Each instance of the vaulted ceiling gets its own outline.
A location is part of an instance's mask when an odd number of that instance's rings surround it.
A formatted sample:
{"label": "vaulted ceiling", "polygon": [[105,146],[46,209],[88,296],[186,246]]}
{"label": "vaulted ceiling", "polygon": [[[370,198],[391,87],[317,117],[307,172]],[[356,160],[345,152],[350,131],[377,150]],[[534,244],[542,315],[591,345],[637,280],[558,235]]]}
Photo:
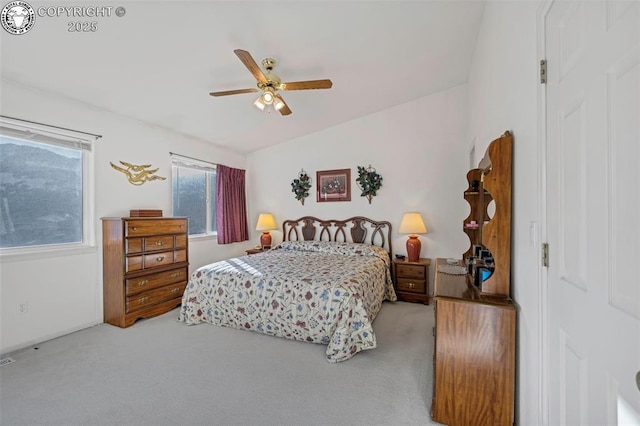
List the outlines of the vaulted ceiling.
{"label": "vaulted ceiling", "polygon": [[[70,17],[57,11],[41,10],[32,29],[24,35],[11,35],[2,30],[0,49],[2,78],[55,94],[240,152],[251,152],[419,98],[466,82],[484,7],[484,1],[440,0],[412,1],[251,1],[121,1],[114,5],[109,17]],[[259,110],[252,105],[257,93],[213,98],[208,92],[256,87],[256,80],[234,53],[234,49],[248,50],[258,64],[267,56],[277,60],[275,71],[285,82],[331,78],[333,89],[280,92],[293,112],[290,116]],[[97,31],[69,32],[73,22],[97,22]],[[114,13],[118,5],[127,11],[121,18]],[[83,2],[63,2],[54,6],[76,6]],[[53,5],[30,2],[34,9]]]}

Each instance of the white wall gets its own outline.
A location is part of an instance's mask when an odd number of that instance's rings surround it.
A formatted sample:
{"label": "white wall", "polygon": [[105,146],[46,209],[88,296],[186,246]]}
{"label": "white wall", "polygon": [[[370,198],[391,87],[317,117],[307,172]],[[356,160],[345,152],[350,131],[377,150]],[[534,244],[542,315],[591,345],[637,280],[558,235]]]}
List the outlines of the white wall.
{"label": "white wall", "polygon": [[540,251],[539,244],[530,242],[530,226],[532,222],[539,224],[538,181],[539,160],[538,153],[537,115],[538,71],[536,24],[538,1],[489,1],[486,6],[468,83],[469,100],[468,107],[469,122],[468,131],[469,140],[476,139],[476,155],[478,160],[482,157],[488,144],[506,130],[510,130],[514,135],[512,237],[512,274],[513,296],[520,307],[518,314],[518,332],[517,423],[523,425],[536,425],[543,424],[540,414],[540,316],[539,271]]}
{"label": "white wall", "polygon": [[[95,144],[95,219],[96,249],[88,253],[15,261],[2,260],[0,267],[0,353],[4,354],[60,335],[102,322],[102,281],[101,216],[127,216],[131,208],[161,208],[166,216],[171,215],[171,180],[170,151],[239,168],[246,168],[245,157],[201,141],[191,139],[104,111],[95,109],[45,92],[33,90],[2,80],[2,115],[104,135]],[[249,243],[238,243],[219,247],[214,239],[190,241],[190,270],[211,261],[241,254]],[[153,181],[140,186],[132,186],[122,174],[112,169],[108,162],[116,163],[120,160],[140,164],[151,164],[160,168],[157,174],[168,179],[161,181]],[[28,301],[28,314],[18,314],[18,304]]]}
{"label": "white wall", "polygon": [[[429,233],[420,237],[422,242],[422,257],[460,257],[470,244],[462,229],[462,221],[468,215],[469,207],[463,199],[462,193],[466,187],[465,175],[468,169],[468,144],[466,140],[466,85],[455,88],[404,104],[248,155],[250,214],[250,223],[255,224],[258,214],[266,211],[274,213],[277,223],[309,214],[322,219],[341,219],[359,215],[391,222],[393,231],[393,253],[406,254],[405,243],[408,237],[397,233],[403,212],[418,211],[423,214]],[[351,202],[316,202],[316,171],[350,168],[352,185]],[[360,193],[356,183],[357,166],[369,166],[370,163],[383,178],[383,185],[371,204]],[[302,167],[312,178],[312,188],[304,206],[294,198],[290,185]],[[274,243],[281,241],[282,233],[274,231]],[[253,240],[257,242],[259,233],[254,231]]]}

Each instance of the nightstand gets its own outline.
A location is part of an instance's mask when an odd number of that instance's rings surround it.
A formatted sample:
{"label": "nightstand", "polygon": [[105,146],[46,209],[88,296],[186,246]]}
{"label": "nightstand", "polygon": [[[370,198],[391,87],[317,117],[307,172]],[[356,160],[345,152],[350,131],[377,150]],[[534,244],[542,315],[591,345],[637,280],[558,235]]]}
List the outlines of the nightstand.
{"label": "nightstand", "polygon": [[246,250],[246,254],[249,255],[260,253],[262,253],[264,250],[261,248],[254,248]]}
{"label": "nightstand", "polygon": [[402,301],[413,302],[420,302],[429,305],[429,270],[431,259],[425,258],[421,258],[414,262],[395,258],[393,261],[393,278],[394,286],[398,299]]}

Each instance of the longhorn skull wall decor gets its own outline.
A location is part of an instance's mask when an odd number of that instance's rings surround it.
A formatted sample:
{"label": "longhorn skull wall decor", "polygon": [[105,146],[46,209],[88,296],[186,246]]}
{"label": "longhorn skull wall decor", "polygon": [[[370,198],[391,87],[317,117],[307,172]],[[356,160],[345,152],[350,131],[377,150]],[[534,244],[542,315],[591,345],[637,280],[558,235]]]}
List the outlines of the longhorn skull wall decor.
{"label": "longhorn skull wall decor", "polygon": [[141,185],[149,181],[160,180],[165,180],[166,178],[154,174],[160,169],[158,168],[148,170],[151,166],[150,164],[142,165],[136,165],[123,161],[119,161],[124,167],[120,167],[110,162],[112,168],[126,175],[130,183],[137,186]]}

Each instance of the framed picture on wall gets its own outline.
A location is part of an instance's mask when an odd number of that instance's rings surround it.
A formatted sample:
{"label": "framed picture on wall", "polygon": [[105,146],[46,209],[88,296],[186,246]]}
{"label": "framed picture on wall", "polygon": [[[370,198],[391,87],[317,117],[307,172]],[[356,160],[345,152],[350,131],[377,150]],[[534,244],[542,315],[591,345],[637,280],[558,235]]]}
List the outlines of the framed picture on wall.
{"label": "framed picture on wall", "polygon": [[350,169],[338,169],[336,170],[316,171],[317,195],[317,202],[346,201],[351,201],[350,189]]}

